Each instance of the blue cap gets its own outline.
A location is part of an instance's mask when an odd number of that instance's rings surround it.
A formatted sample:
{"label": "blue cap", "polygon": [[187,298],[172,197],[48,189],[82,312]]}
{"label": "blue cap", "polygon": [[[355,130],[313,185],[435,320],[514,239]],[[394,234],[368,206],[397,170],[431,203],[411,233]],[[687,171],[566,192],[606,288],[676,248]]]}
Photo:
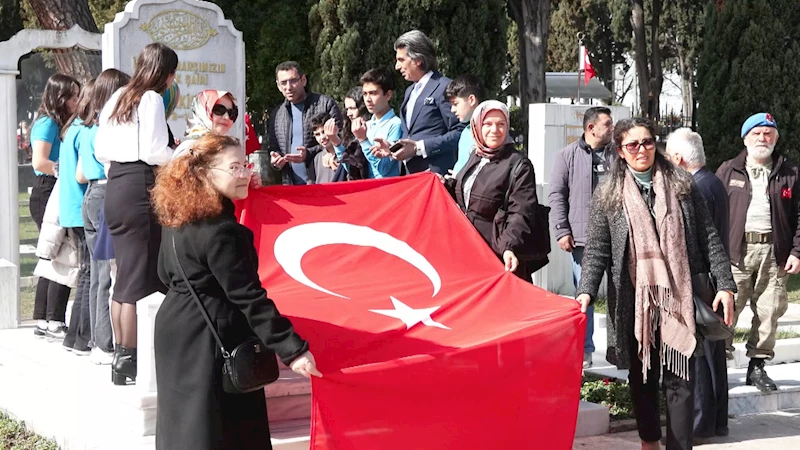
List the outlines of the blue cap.
{"label": "blue cap", "polygon": [[751,116],[746,120],[742,126],[741,133],[741,137],[744,138],[753,128],[758,127],[768,127],[777,128],[777,124],[773,117],[770,113],[759,113]]}

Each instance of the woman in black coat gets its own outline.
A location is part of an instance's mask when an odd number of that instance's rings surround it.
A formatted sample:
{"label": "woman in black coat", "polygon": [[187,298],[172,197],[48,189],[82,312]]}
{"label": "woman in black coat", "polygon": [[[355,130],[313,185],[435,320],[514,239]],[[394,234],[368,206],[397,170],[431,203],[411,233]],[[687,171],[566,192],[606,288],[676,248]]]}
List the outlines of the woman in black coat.
{"label": "woman in black coat", "polygon": [[661,436],[659,400],[659,381],[662,376],[667,402],[666,450],[692,449],[694,408],[692,371],[695,353],[698,348],[691,276],[711,273],[718,282],[714,308],[723,307],[727,325],[732,323],[734,283],[729,261],[708,212],[705,201],[688,173],[677,169],[656,150],[654,126],[646,118],[623,119],[615,125],[614,142],[618,156],[603,184],[595,191],[577,299],[583,310],[597,297],[598,289],[609,262],[616,298],[608,298],[607,360],[621,369],[629,369],[629,385],[643,450],[659,449]]}
{"label": "woman in black coat", "polygon": [[173,248],[173,237],[180,263],[217,329],[226,349],[231,350],[251,336],[257,336],[298,374],[320,376],[306,342],[295,332],[289,320],[281,315],[262,287],[257,272],[258,262],[251,231],[236,222],[232,200],[246,198],[250,175],[242,148],[234,138],[209,133],[196,141],[188,152],[172,161],[159,172],[153,194],[156,213],[165,227],[158,268],[160,278],[170,289],[156,316],[154,341],[157,387],[157,405],[156,448],[162,450],[193,449],[271,449],[264,390],[243,394],[229,394],[223,391],[221,380],[223,358],[216,342],[178,269]]}
{"label": "woman in black coat", "polygon": [[[505,268],[526,281],[532,282],[532,273],[542,265],[521,257],[533,237],[535,207],[538,203],[534,170],[530,160],[515,149],[508,139],[509,112],[502,102],[491,100],[479,104],[471,118],[471,129],[475,142],[475,148],[464,168],[460,170],[456,178],[443,179],[446,186],[456,200],[459,206],[483,238],[505,264]],[[505,201],[506,192],[510,192],[506,214],[502,209]],[[522,164],[512,180],[511,172],[518,163]]]}

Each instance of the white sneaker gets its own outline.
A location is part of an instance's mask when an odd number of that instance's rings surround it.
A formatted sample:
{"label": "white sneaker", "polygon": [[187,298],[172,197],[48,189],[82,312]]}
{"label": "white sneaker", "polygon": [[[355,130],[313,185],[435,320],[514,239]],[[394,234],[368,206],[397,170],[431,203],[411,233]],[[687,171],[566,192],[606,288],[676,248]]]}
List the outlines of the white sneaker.
{"label": "white sneaker", "polygon": [[90,361],[97,365],[111,365],[113,358],[113,352],[105,352],[100,349],[96,347],[91,350]]}
{"label": "white sneaker", "polygon": [[584,352],[583,360],[583,364],[582,365],[583,369],[590,368],[592,367],[592,353]]}

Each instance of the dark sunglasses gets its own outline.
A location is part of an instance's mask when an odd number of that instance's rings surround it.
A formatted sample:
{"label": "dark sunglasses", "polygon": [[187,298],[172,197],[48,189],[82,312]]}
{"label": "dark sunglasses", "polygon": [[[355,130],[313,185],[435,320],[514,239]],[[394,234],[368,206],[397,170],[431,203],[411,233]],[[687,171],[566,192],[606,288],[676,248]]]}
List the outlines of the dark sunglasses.
{"label": "dark sunglasses", "polygon": [[634,141],[624,144],[623,143],[620,147],[625,149],[628,153],[633,154],[638,153],[641,147],[648,151],[655,149],[655,138],[647,138],[639,142]]}
{"label": "dark sunglasses", "polygon": [[233,108],[227,109],[224,105],[218,104],[213,106],[212,110],[212,114],[222,117],[227,113],[230,120],[235,121],[238,117],[238,110],[235,104]]}

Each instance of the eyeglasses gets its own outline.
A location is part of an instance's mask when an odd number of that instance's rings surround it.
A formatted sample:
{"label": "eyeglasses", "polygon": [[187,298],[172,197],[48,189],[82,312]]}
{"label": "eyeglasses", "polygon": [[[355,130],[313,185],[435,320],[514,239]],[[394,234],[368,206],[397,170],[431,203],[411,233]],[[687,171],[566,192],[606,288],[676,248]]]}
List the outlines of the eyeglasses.
{"label": "eyeglasses", "polygon": [[646,151],[654,150],[655,146],[655,138],[647,138],[639,142],[635,141],[623,144],[618,147],[623,148],[630,154],[637,154],[643,146]]}
{"label": "eyeglasses", "polygon": [[217,104],[212,107],[212,114],[222,117],[227,113],[230,120],[235,121],[238,117],[238,109],[235,104],[234,107],[228,110],[224,105]]}
{"label": "eyeglasses", "polygon": [[253,164],[248,164],[244,166],[239,166],[232,168],[228,170],[214,167],[211,167],[212,170],[216,170],[224,172],[229,174],[236,178],[249,178],[253,171]]}
{"label": "eyeglasses", "polygon": [[287,80],[277,81],[278,85],[282,87],[291,86],[295,86],[302,80],[299,78],[292,78]]}

